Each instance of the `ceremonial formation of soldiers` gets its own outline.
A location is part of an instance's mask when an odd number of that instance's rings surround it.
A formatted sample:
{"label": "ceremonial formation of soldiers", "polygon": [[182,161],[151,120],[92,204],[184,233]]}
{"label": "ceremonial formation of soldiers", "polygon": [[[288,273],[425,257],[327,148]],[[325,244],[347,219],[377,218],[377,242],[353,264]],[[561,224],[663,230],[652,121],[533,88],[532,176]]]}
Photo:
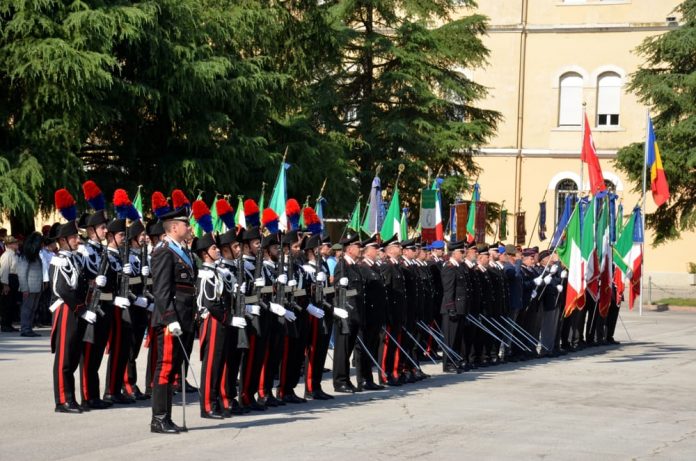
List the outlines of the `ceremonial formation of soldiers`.
{"label": "ceremonial formation of soldiers", "polygon": [[[86,181],[82,191],[92,210],[78,217],[75,200],[65,188],[55,192],[56,207],[68,222],[52,226],[50,238],[58,244],[58,252],[50,261],[53,369],[56,412],[79,413],[152,399],[151,432],[173,434],[186,430],[171,421],[173,393],[197,390],[186,381],[187,373],[197,380],[201,418],[219,419],[278,406],[334,398],[321,387],[326,360],[333,342],[332,388],[337,393],[376,391],[429,378],[419,365],[425,361],[441,362],[443,372],[452,373],[539,357],[553,357],[591,345],[612,343],[618,312],[616,298],[606,319],[598,315],[591,303],[564,319],[563,310],[567,272],[553,252],[519,248],[512,245],[437,241],[424,244],[419,237],[398,241],[396,237],[382,240],[377,235],[361,240],[358,235],[347,231],[336,244],[322,234],[322,223],[312,207],[287,216],[286,232],[279,232],[280,217],[270,209],[261,210],[253,200],[244,201],[245,228],[236,225],[231,205],[224,199],[216,200],[216,212],[228,230],[214,233],[209,209],[200,199],[191,204],[180,190],[173,190],[170,203],[159,191],[152,195],[153,219],[144,223],[123,189],[114,192],[115,219],[107,217],[104,195],[94,182]],[[196,336],[200,344],[201,373],[188,369]],[[136,360],[147,360],[146,377],[138,377]],[[100,383],[99,370],[107,352],[106,383]],[[191,216],[204,232],[199,238],[192,237]],[[351,355],[355,369],[355,382],[350,378]],[[144,343],[148,357],[139,358]],[[79,390],[74,376],[79,367]]]}

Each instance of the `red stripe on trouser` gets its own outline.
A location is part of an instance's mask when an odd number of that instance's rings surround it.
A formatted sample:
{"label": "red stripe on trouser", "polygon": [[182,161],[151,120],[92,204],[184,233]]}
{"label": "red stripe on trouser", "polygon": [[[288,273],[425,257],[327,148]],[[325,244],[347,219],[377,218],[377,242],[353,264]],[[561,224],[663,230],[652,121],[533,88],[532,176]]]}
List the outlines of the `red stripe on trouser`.
{"label": "red stripe on trouser", "polygon": [[90,400],[91,398],[89,392],[88,377],[89,373],[88,372],[91,353],[92,344],[88,342],[85,342],[84,345],[83,361],[82,374],[82,383],[83,395],[85,400]]}
{"label": "red stripe on trouser", "polygon": [[285,335],[284,339],[283,352],[283,356],[281,364],[281,370],[279,386],[279,392],[281,399],[285,394],[285,389],[287,374],[288,363],[288,359],[289,337]]}
{"label": "red stripe on trouser", "polygon": [[394,358],[393,371],[392,373],[394,378],[398,378],[399,376],[399,368],[400,354],[400,350],[397,345],[401,343],[401,334],[399,333],[395,339],[396,340],[394,346],[395,347]]}
{"label": "red stripe on trouser", "polygon": [[125,389],[128,394],[133,394],[134,392],[133,388],[129,381],[128,368],[127,366],[125,371],[124,369],[124,381],[123,381]]}
{"label": "red stripe on trouser", "polygon": [[312,340],[309,347],[309,357],[307,371],[306,385],[308,392],[314,392],[314,386],[313,373],[314,369],[313,364],[315,358],[315,354],[317,345],[318,331],[318,325],[319,319],[312,317]]}
{"label": "red stripe on trouser", "polygon": [[109,388],[111,394],[119,394],[121,390],[115,388],[116,386],[118,363],[120,359],[121,339],[122,318],[121,317],[120,307],[116,307],[114,316],[115,324],[115,340],[111,345],[111,370]]}
{"label": "red stripe on trouser", "polygon": [[169,383],[169,376],[172,370],[173,352],[173,342],[171,334],[165,326],[163,340],[162,365],[158,379],[158,385],[165,385]]}
{"label": "red stripe on trouser", "polygon": [[250,402],[251,395],[249,394],[250,388],[249,390],[251,375],[253,358],[255,353],[256,335],[249,335],[249,347],[247,353],[247,364],[244,377],[244,382],[242,396],[243,403],[247,406]]}
{"label": "red stripe on trouser", "polygon": [[212,377],[212,368],[215,351],[215,345],[217,329],[217,323],[209,316],[207,320],[210,330],[210,337],[208,341],[207,348],[206,373],[205,393],[204,404],[205,411],[210,412],[212,409],[212,404],[210,396]]}
{"label": "red stripe on trouser", "polygon": [[65,350],[65,340],[67,325],[67,315],[69,312],[69,308],[67,304],[63,304],[60,309],[60,321],[61,323],[59,332],[61,337],[59,347],[59,393],[61,404],[67,403],[67,398],[65,392],[64,373],[63,366],[64,368]]}
{"label": "red stripe on trouser", "polygon": [[[207,334],[208,326],[208,322],[210,318],[210,315],[209,317],[205,319],[201,326],[201,329],[199,337],[199,344],[203,344],[204,341]],[[200,359],[203,360],[203,349],[201,349],[200,352]]]}
{"label": "red stripe on trouser", "polygon": [[228,368],[228,364],[225,362],[223,366],[219,394],[224,408],[229,408],[230,406],[229,399],[226,391],[227,379]]}
{"label": "red stripe on trouser", "polygon": [[[384,339],[383,351],[382,360],[382,367],[381,367],[384,372],[383,374],[382,372],[382,380],[385,381],[387,380],[386,369],[387,358],[389,346],[389,336],[385,334]],[[388,326],[387,325],[386,330],[388,332],[390,331],[390,327]]]}
{"label": "red stripe on trouser", "polygon": [[265,372],[270,353],[270,347],[266,347],[264,357],[260,374],[260,377],[258,389],[259,396],[262,398],[266,397],[264,389],[265,379]]}

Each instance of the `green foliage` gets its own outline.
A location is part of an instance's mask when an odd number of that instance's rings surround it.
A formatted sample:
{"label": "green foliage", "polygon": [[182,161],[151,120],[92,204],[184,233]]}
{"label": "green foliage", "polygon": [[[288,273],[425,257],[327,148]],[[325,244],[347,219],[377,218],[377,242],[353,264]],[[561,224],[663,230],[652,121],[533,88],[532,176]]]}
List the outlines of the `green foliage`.
{"label": "green foliage", "polygon": [[[657,139],[671,195],[670,201],[646,218],[646,224],[655,231],[654,243],[659,244],[667,240],[679,238],[681,231],[696,229],[696,0],[686,0],[678,8],[683,17],[684,24],[664,34],[646,39],[637,50],[647,63],[632,75],[629,89],[637,94],[642,102],[651,106]],[[644,160],[644,143],[636,143],[619,150],[617,165],[630,176],[636,190],[641,191]],[[648,171],[648,198],[650,196]]]}
{"label": "green foliage", "polygon": [[176,186],[191,192],[205,190],[209,201],[215,192],[257,197],[263,181],[272,186],[283,154],[287,147],[289,194],[303,202],[307,194],[315,197],[325,179],[329,216],[347,216],[361,188],[365,196],[377,164],[382,164],[385,185],[395,176],[399,162],[407,165],[401,184],[407,204],[416,205],[419,188],[425,184],[425,166],[448,176],[444,188],[446,199],[453,199],[477,170],[470,154],[491,134],[499,115],[474,106],[486,89],[466,78],[461,69],[481,65],[488,55],[480,40],[486,20],[478,15],[450,21],[455,3],[449,0],[314,1],[202,0],[70,0],[0,0],[0,171],[3,176],[0,210],[16,214],[51,210],[54,189],[66,186],[79,198],[79,183],[92,177],[108,195],[118,186],[134,192],[141,183],[147,196],[157,188],[166,194]]}

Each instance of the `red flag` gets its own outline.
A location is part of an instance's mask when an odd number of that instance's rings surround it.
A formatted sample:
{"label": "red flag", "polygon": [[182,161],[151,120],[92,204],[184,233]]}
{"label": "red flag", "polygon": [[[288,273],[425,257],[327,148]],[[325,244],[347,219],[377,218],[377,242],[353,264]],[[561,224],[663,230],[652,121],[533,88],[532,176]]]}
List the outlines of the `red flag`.
{"label": "red flag", "polygon": [[587,117],[585,113],[585,122],[583,144],[581,154],[581,158],[582,162],[587,163],[588,167],[590,182],[590,193],[595,194],[598,192],[606,190],[606,187],[593,140],[592,135]]}

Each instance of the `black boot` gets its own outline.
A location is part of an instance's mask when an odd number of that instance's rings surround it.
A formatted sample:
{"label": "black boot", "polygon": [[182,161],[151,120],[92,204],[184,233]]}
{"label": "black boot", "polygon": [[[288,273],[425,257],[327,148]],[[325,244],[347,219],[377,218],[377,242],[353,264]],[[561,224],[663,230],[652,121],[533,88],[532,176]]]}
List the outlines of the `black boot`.
{"label": "black boot", "polygon": [[151,422],[150,428],[152,433],[169,434],[178,434],[179,430],[173,425],[167,417],[167,415],[153,415]]}

